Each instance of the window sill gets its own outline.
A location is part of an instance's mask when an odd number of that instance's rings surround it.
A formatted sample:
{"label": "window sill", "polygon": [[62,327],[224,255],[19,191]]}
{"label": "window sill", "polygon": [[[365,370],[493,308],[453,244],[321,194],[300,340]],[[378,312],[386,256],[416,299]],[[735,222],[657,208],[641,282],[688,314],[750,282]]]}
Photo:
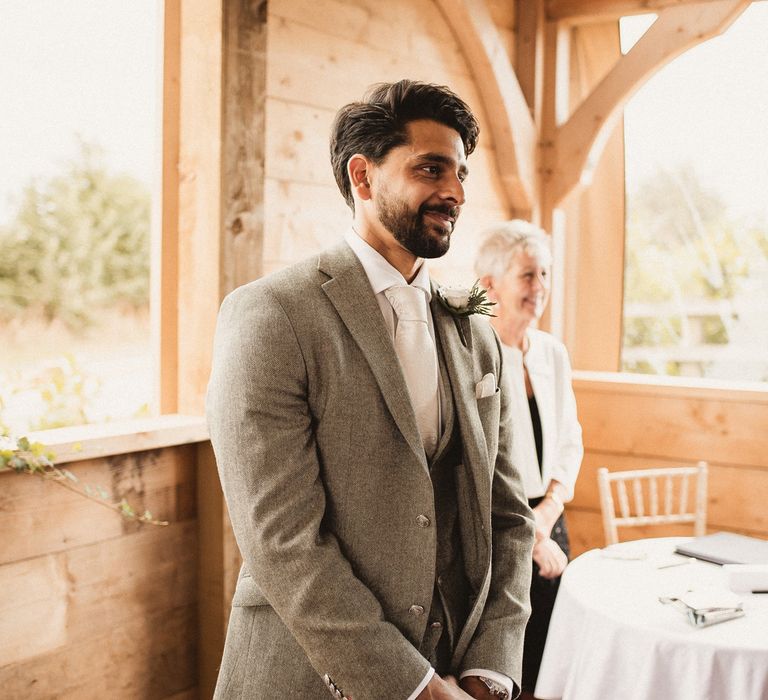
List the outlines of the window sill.
{"label": "window sill", "polygon": [[662,396],[694,397],[718,400],[747,401],[761,403],[768,403],[768,384],[761,382],[740,382],[689,377],[680,377],[657,375],[646,375],[623,372],[606,372],[582,370],[573,370],[574,387],[596,391],[614,392],[619,386],[626,393]]}
{"label": "window sill", "polygon": [[157,417],[54,429],[29,434],[29,439],[43,443],[55,456],[55,464],[60,464],[180,445],[202,442],[209,439],[205,417],[170,414]]}

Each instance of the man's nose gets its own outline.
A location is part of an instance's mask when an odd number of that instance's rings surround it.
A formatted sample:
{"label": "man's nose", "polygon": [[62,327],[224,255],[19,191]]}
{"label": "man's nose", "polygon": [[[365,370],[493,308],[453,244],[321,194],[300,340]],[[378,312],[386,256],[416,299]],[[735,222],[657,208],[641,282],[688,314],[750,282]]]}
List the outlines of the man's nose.
{"label": "man's nose", "polygon": [[443,199],[453,200],[459,207],[465,203],[465,195],[463,183],[458,176],[454,175],[447,178],[440,194]]}

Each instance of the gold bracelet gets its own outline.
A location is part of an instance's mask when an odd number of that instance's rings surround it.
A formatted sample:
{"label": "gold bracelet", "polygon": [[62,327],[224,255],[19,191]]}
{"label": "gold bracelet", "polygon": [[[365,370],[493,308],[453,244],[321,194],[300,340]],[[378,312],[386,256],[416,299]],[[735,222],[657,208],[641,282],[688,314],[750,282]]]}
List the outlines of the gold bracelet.
{"label": "gold bracelet", "polygon": [[563,501],[559,495],[554,491],[549,491],[545,494],[545,498],[550,498],[558,506],[561,513],[564,511],[565,506]]}

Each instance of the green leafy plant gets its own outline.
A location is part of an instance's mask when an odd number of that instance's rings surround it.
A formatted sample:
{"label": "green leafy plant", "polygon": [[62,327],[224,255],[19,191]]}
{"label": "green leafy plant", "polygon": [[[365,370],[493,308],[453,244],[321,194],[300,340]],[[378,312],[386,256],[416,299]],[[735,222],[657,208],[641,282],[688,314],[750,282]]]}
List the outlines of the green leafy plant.
{"label": "green leafy plant", "polygon": [[0,227],[0,321],[7,321],[21,314],[50,321],[56,319],[74,329],[89,326],[100,308],[145,309],[149,298],[150,262],[150,195],[145,185],[129,175],[111,173],[106,166],[102,152],[97,145],[81,142],[78,157],[59,172],[49,177],[29,182],[20,194],[17,210],[7,225]]}
{"label": "green leafy plant", "polygon": [[0,471],[15,471],[16,473],[36,476],[52,482],[116,512],[126,519],[142,523],[160,526],[167,526],[169,522],[156,519],[146,510],[140,514],[124,499],[119,502],[112,501],[108,492],[101,487],[94,487],[87,484],[81,484],[78,478],[71,471],[57,467],[54,463],[55,456],[40,442],[31,442],[26,436],[15,440],[7,436],[0,436]]}

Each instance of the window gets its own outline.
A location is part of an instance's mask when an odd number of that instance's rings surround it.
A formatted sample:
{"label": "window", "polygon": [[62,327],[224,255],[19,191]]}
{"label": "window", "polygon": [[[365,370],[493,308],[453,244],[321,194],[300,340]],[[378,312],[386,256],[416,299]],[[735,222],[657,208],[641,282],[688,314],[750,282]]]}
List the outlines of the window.
{"label": "window", "polygon": [[[621,369],[632,372],[768,382],[768,201],[764,195],[768,190],[768,96],[768,3],[754,3],[724,34],[688,51],[652,77],[625,107],[626,191],[626,259]],[[623,18],[622,39],[628,43],[646,28],[653,17]]]}
{"label": "window", "polygon": [[5,68],[0,75],[0,153],[0,329],[0,429],[18,434],[33,430],[130,417],[146,413],[154,402],[153,365],[149,316],[150,228],[153,186],[156,179],[159,10],[157,0],[94,0],[60,3],[39,0],[12,0],[4,4],[0,35],[0,60]]}

